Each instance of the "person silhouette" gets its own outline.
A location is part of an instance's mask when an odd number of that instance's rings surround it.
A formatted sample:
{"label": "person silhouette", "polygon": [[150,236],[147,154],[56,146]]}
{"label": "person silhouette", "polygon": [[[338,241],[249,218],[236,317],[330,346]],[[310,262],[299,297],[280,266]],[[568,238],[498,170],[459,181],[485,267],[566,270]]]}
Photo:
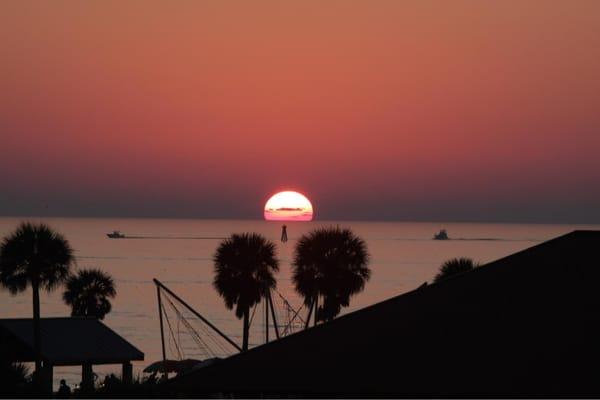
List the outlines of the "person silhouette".
{"label": "person silhouette", "polygon": [[146,383],[149,384],[156,384],[157,382],[157,371],[155,371],[147,378]]}
{"label": "person silhouette", "polygon": [[66,383],[65,379],[61,379],[59,388],[57,392],[57,398],[61,398],[66,399],[64,398],[69,398],[71,394],[71,390],[69,386]]}
{"label": "person silhouette", "polygon": [[284,243],[288,241],[287,232],[287,227],[285,224],[282,226],[281,241],[282,242]]}

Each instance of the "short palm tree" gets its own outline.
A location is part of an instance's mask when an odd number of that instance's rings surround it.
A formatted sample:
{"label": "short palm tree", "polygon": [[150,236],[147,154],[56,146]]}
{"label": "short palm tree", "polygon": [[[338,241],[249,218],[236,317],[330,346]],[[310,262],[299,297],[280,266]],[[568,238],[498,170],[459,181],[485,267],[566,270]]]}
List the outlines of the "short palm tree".
{"label": "short palm tree", "polygon": [[72,308],[71,316],[87,316],[102,319],[110,312],[112,307],[109,299],[115,298],[116,294],[115,283],[110,275],[98,269],[87,269],[78,271],[78,273],[69,277],[66,283],[66,289],[63,295],[63,301]]}
{"label": "short palm tree", "polygon": [[215,270],[213,285],[219,294],[223,298],[228,309],[235,309],[236,316],[243,319],[243,340],[242,351],[246,351],[248,347],[249,331],[249,317],[250,309],[261,300],[271,288],[277,285],[273,274],[279,270],[279,263],[275,256],[275,245],[261,235],[254,233],[244,233],[242,234],[234,234],[220,243],[213,258]]}
{"label": "short palm tree", "polygon": [[27,393],[27,386],[29,382],[29,369],[24,364],[18,363],[12,363],[6,360],[0,359],[0,397],[6,398],[13,397],[24,397]]}
{"label": "short palm tree", "polygon": [[36,373],[40,372],[41,364],[40,315],[40,289],[51,291],[64,282],[69,273],[70,267],[74,260],[73,251],[68,242],[63,236],[44,224],[21,223],[14,232],[5,237],[0,246],[0,284],[14,294],[25,291],[28,287],[32,287],[33,297],[33,325],[34,347],[36,355]]}
{"label": "short palm tree", "polygon": [[[292,279],[296,290],[304,299],[305,305],[313,308],[316,315],[314,320],[330,320],[336,317],[340,312],[342,307],[348,307],[352,296],[364,290],[366,283],[370,278],[371,272],[368,267],[369,257],[367,246],[364,240],[357,236],[350,230],[337,227],[317,229],[301,237],[296,246],[293,263],[293,272]],[[319,307],[318,302],[322,296],[323,304]]]}
{"label": "short palm tree", "polygon": [[439,282],[451,276],[473,270],[475,268],[479,265],[469,258],[460,257],[462,258],[454,258],[446,261],[442,264],[438,273],[434,278],[434,282]]}

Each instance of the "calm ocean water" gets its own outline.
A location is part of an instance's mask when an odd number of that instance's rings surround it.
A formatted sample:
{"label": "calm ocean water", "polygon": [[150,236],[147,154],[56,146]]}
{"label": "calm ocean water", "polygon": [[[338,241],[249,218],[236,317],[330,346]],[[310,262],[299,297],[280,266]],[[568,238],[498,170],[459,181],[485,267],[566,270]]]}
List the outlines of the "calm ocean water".
{"label": "calm ocean water", "polygon": [[[256,231],[277,242],[281,268],[278,277],[278,290],[294,308],[302,304],[290,284],[290,263],[295,242],[300,235],[316,227],[334,225],[349,227],[366,240],[371,256],[372,277],[364,292],[354,298],[345,312],[356,310],[413,289],[427,281],[431,281],[441,263],[450,257],[467,256],[481,262],[488,262],[576,229],[600,229],[600,226],[503,224],[360,222],[326,221],[287,223],[289,240],[285,245],[279,242],[281,223],[243,220],[97,219],[75,219],[29,218],[33,222],[44,221],[66,236],[76,251],[77,268],[98,267],[110,273],[116,279],[118,295],[113,304],[113,310],[103,321],[145,353],[145,361],[134,364],[138,373],[144,366],[161,358],[160,335],[156,293],[152,278],[159,279],[233,339],[241,344],[241,322],[227,309],[212,287],[213,268],[211,259],[220,239],[196,239],[200,237],[224,237],[235,232]],[[6,290],[0,290],[0,318],[30,317],[32,313],[30,291],[13,297]],[[41,312],[44,317],[69,315],[69,310],[61,301],[61,290],[42,296]],[[263,309],[258,309],[253,325],[250,341],[254,346],[264,342]],[[55,368],[55,381],[65,377],[72,385],[80,381],[80,368]],[[16,227],[21,218],[0,218],[0,235],[4,236]],[[117,229],[128,235],[156,237],[143,239],[107,239],[106,233]],[[204,350],[188,345],[182,354],[187,358],[207,358]],[[431,239],[434,233],[443,228],[447,229],[450,237],[464,240],[435,241]],[[107,372],[120,373],[120,366],[97,366],[93,369],[101,376]],[[175,357],[176,348],[169,342],[167,348],[168,356]],[[177,321],[172,320],[174,335],[183,329]]]}

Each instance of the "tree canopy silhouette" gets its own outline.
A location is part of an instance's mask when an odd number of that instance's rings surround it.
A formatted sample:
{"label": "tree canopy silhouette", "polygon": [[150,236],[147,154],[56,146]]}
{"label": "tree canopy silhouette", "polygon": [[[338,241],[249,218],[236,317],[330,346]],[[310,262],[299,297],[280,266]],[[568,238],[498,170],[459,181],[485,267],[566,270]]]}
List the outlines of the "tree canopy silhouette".
{"label": "tree canopy silhouette", "polygon": [[[296,246],[293,263],[293,272],[292,279],[296,290],[304,299],[305,305],[314,307],[318,320],[331,320],[339,314],[342,307],[348,307],[352,296],[362,291],[370,278],[371,272],[368,267],[369,257],[366,242],[349,230],[335,227],[317,229],[301,237]],[[319,297],[323,297],[323,304],[318,306]]]}
{"label": "tree canopy silhouette", "polygon": [[109,299],[116,297],[116,291],[114,281],[110,275],[98,269],[84,269],[69,277],[66,282],[66,289],[63,295],[63,301],[72,308],[71,316],[88,316],[102,319],[110,312],[112,307]]}
{"label": "tree canopy silhouette", "polygon": [[441,266],[438,274],[434,277],[434,282],[439,282],[451,276],[473,270],[480,265],[476,263],[471,259],[462,257],[460,258],[455,258],[445,261]]}
{"label": "tree canopy silhouette", "polygon": [[51,291],[64,282],[69,274],[70,267],[74,260],[73,251],[68,242],[63,236],[44,224],[21,223],[14,232],[4,238],[0,247],[0,284],[9,290],[12,295],[22,292],[31,286],[33,294],[33,306],[34,346],[36,354],[36,373],[40,373],[41,365],[40,316],[40,302],[39,293],[40,289]]}
{"label": "tree canopy silhouette", "polygon": [[279,269],[279,263],[275,255],[275,245],[260,234],[252,233],[244,233],[242,234],[234,234],[220,243],[213,258],[215,275],[213,285],[224,301],[227,309],[235,309],[236,318],[243,318],[243,341],[242,350],[246,352],[248,348],[249,330],[249,310],[266,295],[267,291],[276,286],[274,275]]}
{"label": "tree canopy silhouette", "polygon": [[29,386],[29,369],[24,364],[18,363],[13,363],[7,360],[0,359],[0,396],[3,398],[32,397],[33,393],[26,393],[31,389]]}

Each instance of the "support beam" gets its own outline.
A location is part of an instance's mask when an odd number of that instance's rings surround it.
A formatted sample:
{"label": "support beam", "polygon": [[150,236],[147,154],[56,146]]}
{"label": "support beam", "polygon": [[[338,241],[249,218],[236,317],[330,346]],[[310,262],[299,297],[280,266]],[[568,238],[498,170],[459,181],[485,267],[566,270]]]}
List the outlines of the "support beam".
{"label": "support beam", "polygon": [[82,391],[90,393],[93,390],[94,386],[93,371],[92,364],[83,364],[82,367],[82,382],[81,387]]}
{"label": "support beam", "polygon": [[[299,318],[301,323],[305,324],[305,330],[308,326],[305,320],[301,317],[300,316],[300,311],[304,308],[304,304],[296,310],[295,309],[294,314],[287,324],[285,325],[283,329],[282,336],[285,336],[291,328],[293,323],[296,319],[297,318]],[[282,298],[287,306],[291,309],[294,310],[294,308],[283,298]],[[310,310],[310,306],[306,308]],[[310,320],[310,316],[309,314],[309,318]]]}
{"label": "support beam", "polygon": [[42,393],[47,394],[53,394],[53,365],[44,361],[42,367],[40,371],[40,377],[41,387]]}
{"label": "support beam", "polygon": [[304,329],[306,329],[309,327],[311,316],[315,305],[314,298],[310,306],[308,315],[306,320]]}
{"label": "support beam", "polygon": [[271,291],[269,291],[268,294],[268,301],[270,305],[272,315],[273,323],[275,331],[276,337],[278,339],[280,339],[280,337],[278,325],[271,295]]}
{"label": "support beam", "polygon": [[125,384],[131,384],[133,380],[133,368],[131,362],[127,362],[122,364],[122,382]]}
{"label": "support beam", "polygon": [[218,334],[239,351],[241,352],[242,348],[217,328],[199,313],[173,292],[163,284],[159,281],[157,279],[153,279],[154,283],[159,286],[163,289],[170,295],[178,301],[190,311],[216,332]]}
{"label": "support beam", "polygon": [[166,354],[164,337],[163,318],[162,302],[161,299],[160,287],[157,284],[157,291],[158,305],[159,317],[160,325],[161,343],[162,351],[163,363],[166,359]]}

